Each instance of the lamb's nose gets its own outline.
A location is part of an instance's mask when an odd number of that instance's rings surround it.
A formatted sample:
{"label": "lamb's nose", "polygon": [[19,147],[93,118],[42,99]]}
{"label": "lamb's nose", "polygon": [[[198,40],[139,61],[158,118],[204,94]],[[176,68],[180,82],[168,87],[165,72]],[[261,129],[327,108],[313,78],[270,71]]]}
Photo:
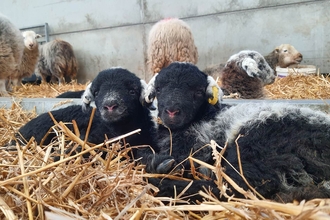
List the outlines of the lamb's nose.
{"label": "lamb's nose", "polygon": [[179,113],[179,110],[172,111],[168,110],[165,111],[168,113],[171,118],[175,116],[175,114]]}
{"label": "lamb's nose", "polygon": [[118,105],[115,104],[110,106],[106,105],[105,104],[104,109],[110,111],[110,112],[119,107],[118,106]]}

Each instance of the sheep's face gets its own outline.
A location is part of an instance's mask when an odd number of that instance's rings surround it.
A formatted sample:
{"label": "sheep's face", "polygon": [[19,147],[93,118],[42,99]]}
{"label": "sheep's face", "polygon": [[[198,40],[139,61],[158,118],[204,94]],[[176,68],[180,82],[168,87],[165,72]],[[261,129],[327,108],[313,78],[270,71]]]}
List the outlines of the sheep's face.
{"label": "sheep's face", "polygon": [[162,69],[156,78],[155,83],[155,90],[158,103],[158,114],[163,124],[167,126],[171,129],[179,129],[191,123],[203,106],[207,105],[207,95],[206,91],[208,84],[206,75],[200,71],[194,65],[186,63],[173,63],[166,68]]}
{"label": "sheep's face", "polygon": [[269,65],[261,54],[255,51],[242,51],[237,54],[233,55],[229,60],[229,62],[233,61],[234,60],[236,61],[236,65],[242,68],[250,77],[254,77],[259,78],[261,82],[265,85],[272,84],[275,80],[276,76],[274,71]]}
{"label": "sheep's face", "polygon": [[301,53],[295,49],[292,45],[288,44],[283,44],[281,45],[275,49],[275,52],[278,53],[279,59],[279,64],[278,64],[281,68],[285,68],[293,64],[298,64],[302,61],[303,57]]}
{"label": "sheep's face", "polygon": [[38,43],[36,39],[41,37],[41,35],[37,34],[33,31],[25,31],[21,34],[23,35],[24,43],[25,47],[30,50],[31,50],[35,49],[38,45]]}
{"label": "sheep's face", "polygon": [[110,123],[117,122],[121,122],[124,120],[129,120],[133,116],[137,114],[141,111],[142,106],[140,100],[141,90],[141,86],[140,79],[133,74],[128,71],[124,69],[118,68],[112,68],[114,69],[105,70],[99,73],[97,77],[94,79],[90,88],[90,93],[94,98],[96,106],[103,120]]}

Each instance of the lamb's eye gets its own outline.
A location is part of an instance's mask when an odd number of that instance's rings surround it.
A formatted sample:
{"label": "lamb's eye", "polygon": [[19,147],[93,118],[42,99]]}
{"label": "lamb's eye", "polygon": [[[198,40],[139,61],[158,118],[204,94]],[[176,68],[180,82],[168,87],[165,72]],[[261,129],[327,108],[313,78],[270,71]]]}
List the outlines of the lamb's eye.
{"label": "lamb's eye", "polygon": [[136,94],[135,90],[130,90],[129,93],[131,95],[135,95]]}
{"label": "lamb's eye", "polygon": [[263,65],[259,64],[258,66],[259,70],[263,70],[264,66],[263,68]]}
{"label": "lamb's eye", "polygon": [[94,93],[94,97],[96,97],[98,95],[99,91],[95,91]]}
{"label": "lamb's eye", "polygon": [[285,53],[289,51],[285,49],[283,52],[285,52]]}
{"label": "lamb's eye", "polygon": [[159,93],[160,92],[160,88],[158,87],[156,87],[156,92]]}
{"label": "lamb's eye", "polygon": [[201,91],[196,91],[195,94],[197,96],[202,96],[203,94],[203,92]]}

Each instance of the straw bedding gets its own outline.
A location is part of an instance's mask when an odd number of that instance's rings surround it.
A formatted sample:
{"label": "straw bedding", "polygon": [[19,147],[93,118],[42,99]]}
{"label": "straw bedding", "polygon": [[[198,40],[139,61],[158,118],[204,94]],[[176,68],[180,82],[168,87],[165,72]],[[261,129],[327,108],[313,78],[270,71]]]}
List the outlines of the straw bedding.
{"label": "straw bedding", "polygon": [[[79,140],[79,129],[72,133],[61,122],[54,126],[52,132],[58,133],[58,138],[48,146],[38,147],[33,140],[27,140],[27,144],[18,144],[11,149],[2,147],[13,138],[13,134],[20,127],[36,115],[35,110],[24,111],[18,103],[14,103],[10,109],[0,109],[0,167],[0,219],[128,219],[205,219],[209,220],[225,218],[230,219],[326,219],[330,217],[330,199],[317,199],[307,202],[283,204],[264,200],[249,191],[243,191],[223,172],[219,164],[222,159],[223,152],[217,152],[217,143],[209,143],[213,149],[216,162],[214,166],[203,164],[214,171],[218,180],[217,184],[224,194],[227,187],[232,187],[246,195],[246,199],[228,198],[227,202],[219,201],[207,192],[199,192],[205,197],[205,201],[200,204],[190,205],[183,203],[179,194],[175,199],[153,197],[157,189],[143,178],[150,174],[145,174],[143,166],[138,166],[128,159],[129,149],[117,143],[117,140],[125,137],[107,141],[108,157],[103,160],[99,155],[97,149],[104,146],[84,143],[84,140]],[[329,78],[316,76],[291,76],[278,79],[274,84],[267,87],[268,92],[272,98],[329,98]],[[53,97],[67,90],[77,90],[84,89],[85,85],[71,84],[69,88],[62,89],[55,85],[49,85],[43,84],[39,90],[35,89],[39,86],[27,85],[15,91],[18,97],[37,97],[38,93],[42,97],[50,95]],[[92,152],[91,157],[86,160],[79,154],[69,157],[62,156],[62,160],[54,162],[51,157],[69,147],[74,147],[78,145],[83,145],[86,152]],[[222,179],[227,179],[231,186],[223,185]],[[202,163],[191,156],[190,160]],[[50,152],[52,148],[58,149],[54,152]],[[305,83],[301,87],[300,82]]]}

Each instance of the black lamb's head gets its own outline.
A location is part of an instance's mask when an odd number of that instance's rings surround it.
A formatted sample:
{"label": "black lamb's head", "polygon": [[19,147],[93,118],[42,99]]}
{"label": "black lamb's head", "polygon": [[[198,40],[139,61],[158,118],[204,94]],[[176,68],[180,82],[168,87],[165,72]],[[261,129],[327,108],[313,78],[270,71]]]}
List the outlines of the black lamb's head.
{"label": "black lamb's head", "polygon": [[122,68],[111,68],[100,72],[88,87],[87,87],[83,96],[83,111],[88,107],[93,100],[102,119],[107,122],[117,122],[132,118],[135,115],[140,113],[143,107],[141,103],[143,99],[144,89],[146,83],[135,75],[127,70]]}
{"label": "black lamb's head", "polygon": [[188,63],[184,63],[174,62],[167,67],[161,70],[155,78],[151,79],[148,85],[146,100],[151,100],[155,97],[157,97],[158,105],[158,114],[164,125],[165,125],[172,129],[178,129],[187,126],[201,116],[198,114],[204,114],[204,109],[210,104],[214,105],[218,103],[220,97],[221,100],[222,92],[212,77],[208,76],[199,70],[195,65]]}

